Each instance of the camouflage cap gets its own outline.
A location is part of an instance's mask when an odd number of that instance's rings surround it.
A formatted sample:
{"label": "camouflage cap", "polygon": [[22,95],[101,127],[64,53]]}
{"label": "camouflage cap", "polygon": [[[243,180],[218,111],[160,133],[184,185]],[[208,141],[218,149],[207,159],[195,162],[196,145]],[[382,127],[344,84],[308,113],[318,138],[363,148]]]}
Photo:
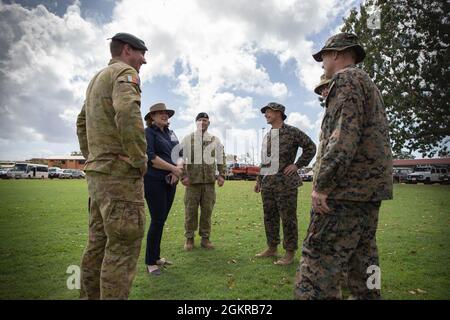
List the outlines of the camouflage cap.
{"label": "camouflage cap", "polygon": [[323,74],[320,79],[321,79],[318,85],[314,88],[314,92],[319,95],[321,95],[321,90],[324,88],[322,87],[328,86],[331,81],[332,80],[327,78],[326,79],[325,74]]}
{"label": "camouflage cap", "polygon": [[275,102],[272,102],[262,108],[261,109],[261,113],[263,113],[264,114],[267,108],[269,108],[276,111],[280,111],[282,113],[282,117],[284,121],[287,117],[285,113],[285,108],[284,106],[280,104]]}
{"label": "camouflage cap", "polygon": [[364,49],[358,42],[358,38],[355,34],[349,33],[339,33],[329,38],[326,42],[323,48],[318,52],[312,55],[316,61],[321,62],[322,60],[322,53],[325,51],[341,51],[349,48],[353,48],[357,54],[356,63],[359,63],[364,60],[366,54]]}
{"label": "camouflage cap", "polygon": [[118,33],[111,38],[109,39],[114,40],[118,40],[128,44],[135,49],[140,50],[148,51],[147,47],[145,46],[145,42],[131,34],[127,33]]}

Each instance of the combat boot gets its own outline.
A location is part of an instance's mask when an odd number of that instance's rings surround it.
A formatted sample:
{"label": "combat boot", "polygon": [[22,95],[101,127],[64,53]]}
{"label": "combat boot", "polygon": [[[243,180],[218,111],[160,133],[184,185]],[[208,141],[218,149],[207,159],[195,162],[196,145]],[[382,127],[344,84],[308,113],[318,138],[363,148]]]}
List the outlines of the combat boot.
{"label": "combat boot", "polygon": [[277,247],[276,246],[274,247],[269,246],[267,249],[262,252],[255,255],[255,257],[261,258],[268,257],[277,257],[278,253],[277,251]]}
{"label": "combat boot", "polygon": [[193,249],[194,245],[194,238],[187,238],[184,246],[184,250],[189,251],[191,251]]}
{"label": "combat boot", "polygon": [[274,263],[274,264],[281,265],[289,265],[293,263],[294,261],[295,255],[295,251],[293,251],[287,250],[284,257],[283,257],[275,262]]}
{"label": "combat boot", "polygon": [[201,243],[201,247],[202,247],[206,249],[214,249],[214,246],[213,245],[208,238],[202,238]]}

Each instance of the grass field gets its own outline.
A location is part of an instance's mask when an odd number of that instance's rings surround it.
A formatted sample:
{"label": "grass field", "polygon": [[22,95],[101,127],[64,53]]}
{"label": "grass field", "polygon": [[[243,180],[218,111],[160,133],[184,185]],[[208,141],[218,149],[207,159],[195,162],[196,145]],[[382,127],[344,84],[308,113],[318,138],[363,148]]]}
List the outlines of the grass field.
{"label": "grass field", "polygon": [[[183,226],[184,218],[183,203],[184,187],[179,186],[174,204],[165,228],[162,244],[162,256],[172,259],[175,264],[167,269],[160,278],[148,277],[141,253],[137,272],[130,299],[292,299],[293,282],[300,252],[298,252],[295,264],[287,267],[273,265],[270,259],[254,259],[254,254],[265,248],[265,240],[260,195],[252,192],[254,182],[232,181],[217,191],[217,202],[213,217],[212,240],[217,248],[211,252],[200,249],[196,240],[196,248],[191,252],[183,252]],[[87,189],[85,181],[57,180],[35,181],[9,181],[1,180],[0,188],[0,299],[76,299],[79,291],[67,289],[66,282],[69,275],[66,271],[69,265],[78,265],[87,239]],[[428,185],[395,185],[395,200],[384,202],[381,209],[378,236],[378,243],[382,276],[382,294],[385,299],[450,299],[450,186]],[[304,238],[309,220],[309,215],[311,184],[306,182],[299,192],[299,240]]]}

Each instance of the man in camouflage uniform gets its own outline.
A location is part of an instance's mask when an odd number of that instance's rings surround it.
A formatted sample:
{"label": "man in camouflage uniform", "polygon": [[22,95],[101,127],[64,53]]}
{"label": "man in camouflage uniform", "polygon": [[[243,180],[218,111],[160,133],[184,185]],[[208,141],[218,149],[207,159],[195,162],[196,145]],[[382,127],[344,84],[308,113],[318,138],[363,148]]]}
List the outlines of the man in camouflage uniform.
{"label": "man in camouflage uniform", "polygon": [[373,266],[379,266],[376,242],[376,234],[379,210],[382,200],[392,199],[392,159],[389,135],[389,127],[381,94],[366,72],[354,66],[365,58],[365,51],[358,43],[355,34],[341,33],[330,38],[322,49],[312,56],[318,61],[322,61],[326,77],[332,78],[328,96],[325,102],[326,112],[323,120],[317,159],[314,168],[311,220],[302,250],[302,256],[297,273],[294,295],[296,299],[342,299],[340,284],[342,273],[347,271],[348,286],[354,299],[380,299],[380,290],[366,284]]}
{"label": "man in camouflage uniform", "polygon": [[[215,189],[215,183],[216,179],[220,188],[224,183],[226,161],[223,146],[218,138],[210,134],[207,130],[210,124],[209,117],[204,111],[196,116],[197,131],[185,137],[182,143],[183,147],[183,154],[186,160],[185,171],[185,175],[182,179],[182,183],[186,186],[185,199],[185,234],[186,240],[184,248],[187,251],[191,251],[194,246],[194,236],[198,226],[198,208],[200,205],[200,221],[199,234],[202,238],[201,243],[201,247],[208,249],[213,249],[214,247],[210,240],[211,228],[211,217],[216,198]],[[217,167],[218,175],[216,175],[216,168]]]}
{"label": "man in camouflage uniform", "polygon": [[86,94],[86,99],[77,120],[77,133],[82,154],[87,160],[84,169],[86,173],[90,199],[89,216],[89,240],[81,261],[81,298],[90,299],[127,299],[135,275],[137,261],[140,251],[145,223],[143,181],[142,177],[147,168],[146,143],[140,109],[141,93],[138,73],[141,65],[146,63],[144,55],[147,50],[143,41],[129,34],[120,33],[113,36],[110,47],[112,57],[108,66],[96,74],[89,84]]}
{"label": "man in camouflage uniform", "polygon": [[[316,147],[312,140],[303,132],[297,128],[283,123],[286,118],[284,105],[272,102],[260,110],[266,118],[268,124],[272,126],[271,130],[265,135],[262,150],[262,157],[261,172],[257,179],[254,192],[261,192],[263,204],[265,229],[268,248],[255,256],[260,257],[277,257],[277,247],[280,242],[280,217],[282,222],[283,232],[283,247],[286,251],[285,256],[274,263],[280,265],[287,265],[293,263],[298,245],[297,202],[298,188],[302,183],[298,171],[301,167],[307,166],[315,154]],[[294,163],[299,146],[303,151],[301,157]]]}

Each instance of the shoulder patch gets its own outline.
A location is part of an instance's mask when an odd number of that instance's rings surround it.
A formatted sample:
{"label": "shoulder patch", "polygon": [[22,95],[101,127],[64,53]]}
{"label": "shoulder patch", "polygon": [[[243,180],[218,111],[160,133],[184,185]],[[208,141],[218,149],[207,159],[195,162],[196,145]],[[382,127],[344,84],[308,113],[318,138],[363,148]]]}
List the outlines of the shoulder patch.
{"label": "shoulder patch", "polygon": [[140,86],[140,80],[138,76],[127,75],[127,82],[133,83],[139,86]]}

